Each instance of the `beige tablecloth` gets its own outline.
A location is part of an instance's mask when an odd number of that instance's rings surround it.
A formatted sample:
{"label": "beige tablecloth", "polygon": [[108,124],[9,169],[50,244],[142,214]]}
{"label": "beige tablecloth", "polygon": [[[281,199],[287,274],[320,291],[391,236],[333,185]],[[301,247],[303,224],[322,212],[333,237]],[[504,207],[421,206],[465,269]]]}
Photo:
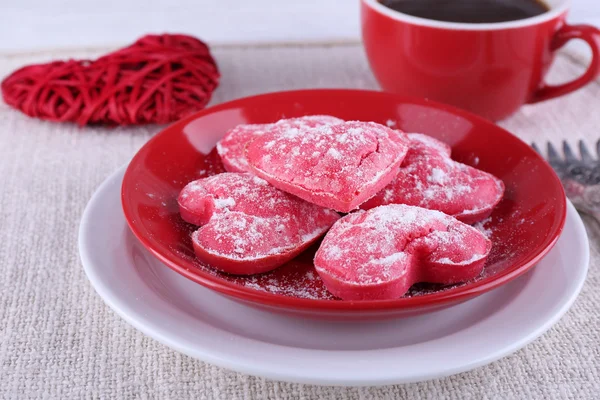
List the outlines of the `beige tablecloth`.
{"label": "beige tablecloth", "polygon": [[[460,375],[423,383],[375,388],[339,388],[310,386],[269,381],[224,370],[177,353],[130,327],[105,305],[86,280],[77,251],[77,229],[83,209],[97,186],[114,170],[125,163],[159,127],[104,129],[49,123],[30,119],[0,103],[0,398],[81,398],[308,399],[313,398],[364,399],[440,398],[457,399],[600,399],[600,231],[593,220],[585,219],[592,244],[592,262],[588,279],[581,295],[566,316],[545,335],[515,354],[492,364]],[[337,45],[333,46],[227,47],[213,49],[224,76],[212,104],[247,95],[292,88],[329,87],[376,88],[360,45]],[[561,99],[526,108],[502,125],[528,141],[595,139],[600,137],[600,86],[596,82],[584,90]],[[23,64],[61,57],[95,56],[97,52],[82,52],[0,56],[0,77]],[[570,57],[560,57],[553,72],[554,80],[565,80],[581,72],[583,67]]]}

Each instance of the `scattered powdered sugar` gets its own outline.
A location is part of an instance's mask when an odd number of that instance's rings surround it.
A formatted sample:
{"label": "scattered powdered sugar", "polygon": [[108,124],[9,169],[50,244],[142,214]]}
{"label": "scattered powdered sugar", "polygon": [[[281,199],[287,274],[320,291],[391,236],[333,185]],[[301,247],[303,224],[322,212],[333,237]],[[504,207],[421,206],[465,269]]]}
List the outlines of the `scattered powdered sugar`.
{"label": "scattered powdered sugar", "polygon": [[409,290],[403,297],[407,298],[418,297],[440,293],[444,292],[464,286],[477,281],[481,279],[481,277],[477,277],[469,281],[450,285],[437,284],[425,283],[419,283],[412,286]]}
{"label": "scattered powdered sugar", "polygon": [[255,184],[263,186],[267,186],[269,185],[268,182],[261,178],[254,176],[253,175],[252,180]]}
{"label": "scattered powdered sugar", "polygon": [[[347,129],[347,133],[342,134],[346,136],[346,140],[345,140],[339,143],[346,143],[347,141],[348,135],[350,135],[354,138],[362,137],[365,133],[365,128],[361,126],[362,127],[355,127]],[[329,134],[333,134],[333,132],[331,129]]]}
{"label": "scattered powdered sugar", "polygon": [[448,178],[448,174],[443,170],[439,168],[432,168],[431,170],[431,174],[427,177],[428,182],[434,183],[440,185],[444,184]]}
{"label": "scattered powdered sugar", "polygon": [[289,139],[295,138],[301,135],[302,135],[303,130],[301,130],[295,127],[291,127],[293,128],[290,128],[279,131],[278,135],[282,138]]}
{"label": "scattered powdered sugar", "polygon": [[386,121],[386,125],[391,128],[395,127],[397,124],[397,122],[393,120],[389,119]]}
{"label": "scattered powdered sugar", "polygon": [[460,194],[464,194],[469,193],[473,191],[473,189],[471,186],[459,183],[454,185],[454,189],[455,193]]}
{"label": "scattered powdered sugar", "polygon": [[399,261],[405,261],[408,257],[407,253],[397,252],[380,259],[375,260],[371,263],[382,265],[390,265],[398,262]]}
{"label": "scattered powdered sugar", "polygon": [[487,226],[492,221],[491,217],[489,217],[485,219],[474,224],[473,227],[478,230],[488,238],[488,239],[491,238],[493,232],[490,228],[486,228],[486,224]]}
{"label": "scattered powdered sugar", "polygon": [[433,152],[433,154],[441,153],[450,156],[451,152],[450,146],[443,142],[428,135],[419,133],[408,133],[407,135],[411,141],[412,148],[415,148],[419,150],[419,152]]}
{"label": "scattered powdered sugar", "polygon": [[214,200],[215,207],[219,208],[234,207],[236,203],[234,199],[230,197],[229,198],[215,199]]}
{"label": "scattered powdered sugar", "polygon": [[302,234],[300,237],[302,242],[308,242],[323,234],[323,227],[319,227],[314,230],[314,231]]}
{"label": "scattered powdered sugar", "polygon": [[235,188],[234,188],[232,193],[236,196],[244,196],[250,193],[250,189],[248,187],[244,186],[240,186]]}
{"label": "scattered powdered sugar", "polygon": [[447,257],[436,260],[436,262],[444,264],[461,265],[468,265],[480,260],[485,257],[485,254],[474,254],[471,258],[467,260],[463,260],[459,262],[455,262],[448,258]]}
{"label": "scattered powdered sugar", "polygon": [[[328,155],[338,160],[341,159],[342,156],[340,152],[337,150],[333,148],[331,148],[327,151],[327,155]],[[293,153],[292,155],[294,155]]]}
{"label": "scattered powdered sugar", "polygon": [[324,300],[330,300],[334,301],[338,300],[326,288],[320,278],[314,271],[314,269],[299,268],[299,271],[291,271],[285,276],[282,274],[278,274],[274,277],[262,276],[252,276],[244,278],[238,282],[244,286],[251,289],[282,296],[305,299]]}
{"label": "scattered powdered sugar", "polygon": [[[443,163],[437,163],[438,167],[430,168],[431,157],[425,157],[406,167],[404,171],[400,170],[402,175],[396,179],[403,179],[405,175],[411,175],[417,177],[417,183],[423,188],[417,188],[417,190],[422,190],[422,197],[421,204],[414,204],[428,208],[440,209],[445,212],[446,209],[438,203],[458,201],[464,201],[464,195],[474,192],[478,186],[477,182],[470,175],[463,173],[462,168],[455,165],[449,167]],[[427,171],[430,171],[424,180],[418,178]],[[403,195],[408,193],[411,189],[405,187],[403,190]],[[472,200],[479,202],[479,197]]]}
{"label": "scattered powdered sugar", "polygon": [[340,259],[344,254],[344,253],[340,247],[336,245],[331,245],[326,248],[324,248],[324,252],[326,253],[326,257],[333,260]]}
{"label": "scattered powdered sugar", "polygon": [[247,278],[243,283],[245,287],[250,288],[256,290],[263,291],[267,291],[266,289],[255,281],[253,281],[251,277],[249,278]]}

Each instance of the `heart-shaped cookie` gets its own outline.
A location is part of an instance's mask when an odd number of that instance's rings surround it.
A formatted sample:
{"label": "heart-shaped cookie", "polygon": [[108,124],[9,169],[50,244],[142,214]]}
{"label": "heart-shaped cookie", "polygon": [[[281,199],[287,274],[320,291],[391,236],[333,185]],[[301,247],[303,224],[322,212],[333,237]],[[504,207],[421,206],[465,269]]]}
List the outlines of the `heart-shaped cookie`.
{"label": "heart-shaped cookie", "polygon": [[491,243],[480,231],[441,212],[412,206],[395,204],[352,213],[338,220],[328,232],[315,256],[314,262],[316,270],[331,293],[345,300],[374,300],[395,299],[404,295],[413,284],[420,282],[451,284],[462,282],[475,278],[480,274],[491,248]]}
{"label": "heart-shaped cookie", "polygon": [[417,206],[440,211],[453,216],[466,223],[473,223],[484,219],[490,215],[493,209],[502,199],[504,192],[504,185],[502,181],[488,173],[455,161],[450,158],[450,148],[445,144],[429,136],[420,134],[408,134],[411,141],[411,146],[399,169],[399,173],[392,182],[375,196],[360,207],[366,209],[388,204],[404,204]]}
{"label": "heart-shaped cookie", "polygon": [[283,131],[289,129],[304,129],[317,127],[325,125],[330,125],[345,122],[342,120],[333,116],[321,115],[315,115],[296,118],[283,119],[273,124],[249,124],[239,125],[226,132],[222,139],[218,142],[216,147],[226,170],[230,172],[246,172],[250,170],[245,154],[245,148],[247,143],[254,138],[262,135],[268,131],[273,130]]}
{"label": "heart-shaped cookie", "polygon": [[373,196],[395,177],[408,148],[409,140],[405,134],[376,123],[352,121],[343,123],[307,129],[292,129],[268,132],[252,140],[246,147],[246,157],[252,172],[266,180],[274,186],[310,202],[342,212],[349,212]]}
{"label": "heart-shaped cookie", "polygon": [[178,200],[181,215],[184,220],[201,227],[191,235],[195,252],[199,260],[215,268],[228,273],[244,275],[266,272],[276,268],[297,256],[325,233],[340,216],[334,211],[307,202],[273,187],[263,180],[250,174],[225,173],[191,182],[180,193]]}

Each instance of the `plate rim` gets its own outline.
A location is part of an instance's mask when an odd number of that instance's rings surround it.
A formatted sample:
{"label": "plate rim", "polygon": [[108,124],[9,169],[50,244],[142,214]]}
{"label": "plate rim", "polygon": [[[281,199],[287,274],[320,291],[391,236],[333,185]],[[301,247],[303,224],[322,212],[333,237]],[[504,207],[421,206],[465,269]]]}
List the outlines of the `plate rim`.
{"label": "plate rim", "polygon": [[[122,167],[106,179],[95,192],[85,209],[81,219],[78,242],[80,255],[84,270],[92,286],[107,305],[126,321],[137,329],[167,346],[175,350],[210,363],[239,372],[274,379],[309,384],[345,386],[357,386],[382,385],[415,382],[443,377],[470,370],[497,360],[520,349],[542,335],[566,313],[581,291],[588,271],[590,253],[588,236],[582,221],[572,204],[568,201],[569,218],[575,225],[576,230],[583,236],[579,244],[583,251],[579,280],[569,295],[565,297],[559,309],[554,312],[545,322],[519,340],[489,355],[452,369],[441,370],[428,375],[414,376],[389,376],[379,379],[339,379],[328,377],[301,376],[286,374],[250,363],[240,364],[240,360],[232,360],[225,357],[212,354],[208,351],[193,350],[179,344],[173,339],[148,326],[144,321],[144,317],[134,313],[130,314],[123,309],[132,308],[121,299],[110,292],[110,287],[104,285],[98,275],[86,247],[87,233],[95,206],[103,192],[124,172],[125,167]],[[327,352],[327,350],[310,350],[294,348],[297,352],[312,352],[316,353]],[[265,344],[274,349],[292,347],[269,343]],[[362,352],[365,350],[341,351],[348,353]],[[254,341],[256,340],[243,337],[247,340]]]}

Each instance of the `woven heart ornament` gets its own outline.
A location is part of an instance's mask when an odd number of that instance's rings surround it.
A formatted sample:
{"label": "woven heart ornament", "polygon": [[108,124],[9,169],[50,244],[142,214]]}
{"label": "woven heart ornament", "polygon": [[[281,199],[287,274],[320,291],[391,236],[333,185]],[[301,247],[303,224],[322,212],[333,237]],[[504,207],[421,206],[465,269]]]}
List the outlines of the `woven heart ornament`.
{"label": "woven heart ornament", "polygon": [[6,103],[32,117],[59,122],[74,122],[80,125],[93,124],[124,125],[155,123],[163,124],[177,120],[205,107],[218,84],[220,73],[207,45],[198,39],[184,35],[146,35],[131,45],[101,57],[94,61],[86,60],[55,61],[50,63],[26,66],[12,73],[1,84],[2,93]]}

